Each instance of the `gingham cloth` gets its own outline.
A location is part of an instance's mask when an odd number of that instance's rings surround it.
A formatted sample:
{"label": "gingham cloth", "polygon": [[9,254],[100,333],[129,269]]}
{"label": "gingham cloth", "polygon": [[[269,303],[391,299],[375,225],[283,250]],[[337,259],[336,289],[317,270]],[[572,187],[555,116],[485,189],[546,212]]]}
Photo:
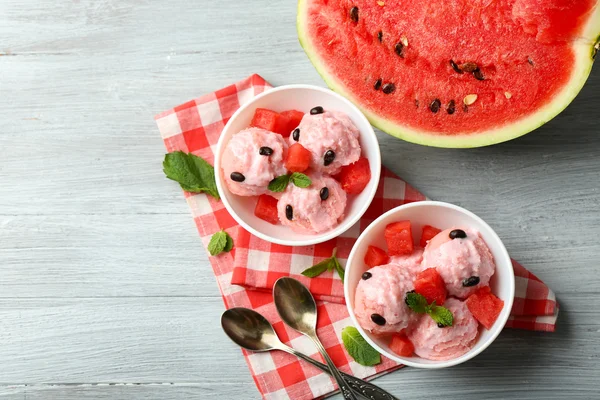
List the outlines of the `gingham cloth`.
{"label": "gingham cloth", "polygon": [[[278,316],[270,293],[274,282],[281,276],[292,276],[306,284],[318,300],[318,334],[335,363],[342,371],[363,378],[371,378],[393,371],[401,366],[384,357],[381,364],[374,367],[365,367],[354,362],[344,349],[341,340],[341,330],[351,324],[343,299],[342,284],[336,273],[327,272],[316,278],[309,279],[299,274],[302,270],[331,255],[333,248],[338,247],[338,257],[343,266],[357,236],[367,225],[384,212],[396,206],[410,202],[424,200],[424,196],[388,170],[383,168],[376,196],[371,206],[361,221],[340,237],[319,245],[293,248],[269,243],[252,235],[239,226],[220,202],[204,194],[184,193],[205,248],[213,234],[223,228],[233,237],[235,246],[231,252],[209,258],[226,307],[248,307],[260,312],[272,323],[283,342],[317,359],[321,359],[310,340],[285,326]],[[227,121],[240,106],[271,87],[260,75],[253,75],[237,83],[193,100],[157,115],[155,119],[168,152],[178,151],[191,152],[212,163],[214,151],[220,134]],[[334,381],[325,373],[283,352],[257,353],[243,351],[256,385],[265,400],[292,399],[305,400],[322,397],[337,389]],[[513,261],[516,278],[516,296],[508,327],[554,332],[558,309],[554,294],[545,284],[518,263]]]}

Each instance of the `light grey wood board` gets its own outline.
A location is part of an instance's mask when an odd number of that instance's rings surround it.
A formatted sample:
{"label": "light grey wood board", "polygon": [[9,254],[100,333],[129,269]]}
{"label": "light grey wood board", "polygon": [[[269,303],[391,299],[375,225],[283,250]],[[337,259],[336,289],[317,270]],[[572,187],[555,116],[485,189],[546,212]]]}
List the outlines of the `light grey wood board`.
{"label": "light grey wood board", "polygon": [[[220,398],[252,399],[259,398],[239,350],[219,331],[218,318],[224,307],[186,205],[175,183],[165,180],[160,168],[164,149],[152,118],[156,113],[257,72],[274,84],[297,83],[324,85],[297,42],[295,30],[295,1],[276,2],[223,0],[218,2],[85,0],[78,2],[5,0],[0,7],[0,287],[0,397],[10,399],[193,399]],[[596,398],[600,350],[598,254],[600,187],[600,75],[596,69],[577,100],[557,118],[525,138],[489,148],[466,150],[433,149],[404,143],[378,132],[385,164],[430,197],[460,204],[485,218],[501,235],[511,254],[556,289],[562,307],[558,330],[554,335],[506,330],[492,347],[470,363],[443,371],[402,370],[376,381],[403,399],[523,399]]]}

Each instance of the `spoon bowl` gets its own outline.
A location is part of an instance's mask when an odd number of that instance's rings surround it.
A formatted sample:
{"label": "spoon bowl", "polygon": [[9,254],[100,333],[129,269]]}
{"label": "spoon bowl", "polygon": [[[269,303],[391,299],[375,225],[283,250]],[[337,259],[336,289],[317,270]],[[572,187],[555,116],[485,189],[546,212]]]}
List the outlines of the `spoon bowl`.
{"label": "spoon bowl", "polygon": [[276,300],[275,303],[278,313],[284,322],[293,329],[302,333],[315,333],[317,320],[317,308],[315,300],[309,290],[301,283],[295,279],[283,277],[279,279],[274,286],[273,295]]}
{"label": "spoon bowl", "polygon": [[221,324],[223,329],[229,338],[241,347],[245,349],[257,352],[269,351],[280,347],[281,343],[269,321],[260,314],[251,310],[242,308],[233,308],[225,311],[221,318]]}

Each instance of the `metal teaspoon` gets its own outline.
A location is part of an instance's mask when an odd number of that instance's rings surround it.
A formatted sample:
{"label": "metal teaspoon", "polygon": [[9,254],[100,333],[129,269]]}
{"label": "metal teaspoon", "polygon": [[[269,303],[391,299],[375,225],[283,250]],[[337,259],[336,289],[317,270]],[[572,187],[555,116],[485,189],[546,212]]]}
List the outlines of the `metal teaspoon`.
{"label": "metal teaspoon", "polygon": [[[280,350],[296,356],[329,374],[331,373],[327,365],[321,363],[281,342],[269,321],[256,311],[250,309],[238,307],[230,309],[224,312],[221,318],[221,324],[223,329],[229,338],[235,343],[248,350],[256,352],[264,352],[274,350]],[[341,375],[353,391],[370,400],[398,400],[398,399],[377,386],[348,374],[341,372]]]}

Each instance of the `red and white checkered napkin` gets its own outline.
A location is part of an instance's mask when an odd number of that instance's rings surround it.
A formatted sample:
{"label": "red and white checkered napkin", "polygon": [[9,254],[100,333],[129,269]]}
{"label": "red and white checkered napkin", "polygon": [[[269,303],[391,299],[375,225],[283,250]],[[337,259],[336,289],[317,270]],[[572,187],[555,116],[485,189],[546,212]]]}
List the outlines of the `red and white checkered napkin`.
{"label": "red and white checkered napkin", "polygon": [[[307,338],[284,326],[277,314],[270,292],[275,281],[281,276],[291,276],[304,282],[319,301],[318,312],[318,334],[335,363],[345,372],[363,378],[371,378],[397,369],[401,366],[385,358],[377,367],[364,367],[353,361],[344,350],[340,337],[342,329],[351,324],[343,299],[342,283],[336,274],[327,272],[316,278],[309,279],[299,274],[306,268],[331,255],[333,248],[337,247],[339,260],[343,265],[359,232],[385,211],[402,204],[426,199],[423,195],[384,168],[382,172],[378,190],[372,205],[358,224],[338,238],[319,245],[293,248],[269,243],[252,235],[239,226],[220,202],[204,194],[184,193],[205,247],[214,233],[223,228],[234,238],[235,247],[232,252],[210,258],[226,307],[248,307],[262,313],[274,326],[280,338],[296,349],[319,359],[316,349]],[[191,152],[212,163],[214,150],[223,127],[234,112],[242,105],[271,87],[260,75],[253,75],[237,83],[183,104],[156,116],[156,121],[168,152],[178,151]],[[254,353],[243,351],[256,384],[264,399],[312,399],[327,395],[337,388],[329,376],[283,352]],[[508,327],[554,332],[558,309],[554,294],[545,284],[518,263],[513,261],[516,278],[516,297]]]}

